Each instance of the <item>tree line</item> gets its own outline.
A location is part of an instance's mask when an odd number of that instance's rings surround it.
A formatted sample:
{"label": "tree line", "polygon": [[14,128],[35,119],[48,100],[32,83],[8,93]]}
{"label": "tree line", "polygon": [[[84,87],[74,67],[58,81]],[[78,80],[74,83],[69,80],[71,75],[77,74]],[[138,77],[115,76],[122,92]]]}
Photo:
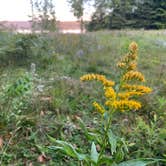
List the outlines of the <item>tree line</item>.
{"label": "tree line", "polygon": [[[90,31],[105,29],[118,29],[131,28],[138,29],[142,28],[147,29],[166,29],[166,0],[67,0],[70,8],[73,13],[73,15],[77,17],[81,24],[81,29],[83,29],[84,22],[83,18],[85,7],[93,4],[94,11],[89,22],[86,22],[86,28]],[[56,6],[55,0],[30,0],[32,12],[31,19],[32,17],[32,25],[33,29],[39,27],[43,30],[49,30],[54,31],[57,29],[56,25],[55,8],[55,4]]]}
{"label": "tree line", "polygon": [[95,11],[92,16],[91,20],[88,25],[88,29],[90,30],[109,29],[116,29],[133,28],[138,29],[136,28],[153,29],[162,29],[166,28],[166,0],[95,0]]}

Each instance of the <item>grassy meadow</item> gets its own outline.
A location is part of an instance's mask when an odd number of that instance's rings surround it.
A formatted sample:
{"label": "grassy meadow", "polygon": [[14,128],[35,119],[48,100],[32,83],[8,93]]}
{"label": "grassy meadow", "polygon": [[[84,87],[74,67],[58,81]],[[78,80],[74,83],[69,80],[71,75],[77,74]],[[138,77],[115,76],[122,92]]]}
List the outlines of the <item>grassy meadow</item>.
{"label": "grassy meadow", "polygon": [[[166,165],[166,133],[166,31],[146,31],[125,30],[123,31],[103,31],[81,34],[16,34],[4,32],[0,32],[0,132],[0,165],[33,166],[44,165],[55,166],[71,166],[84,165],[83,163],[59,153],[55,149],[50,147],[55,144],[50,138],[66,141],[84,152],[90,152],[91,141],[86,139],[86,131],[82,130],[85,126],[89,132],[99,127],[100,115],[94,109],[92,104],[95,100],[100,103],[104,101],[103,90],[100,84],[95,82],[81,82],[80,77],[85,74],[90,73],[95,73],[104,75],[108,78],[116,81],[118,73],[117,63],[128,50],[129,45],[133,40],[137,43],[139,48],[138,55],[138,68],[145,76],[146,80],[145,84],[153,89],[152,93],[145,95],[139,99],[142,103],[142,109],[135,111],[117,112],[113,119],[113,130],[115,135],[119,135],[125,142],[129,152],[120,153],[117,160],[118,162],[140,158],[149,158],[162,159],[162,161],[150,165],[162,166]],[[80,120],[85,125],[83,128]]]}

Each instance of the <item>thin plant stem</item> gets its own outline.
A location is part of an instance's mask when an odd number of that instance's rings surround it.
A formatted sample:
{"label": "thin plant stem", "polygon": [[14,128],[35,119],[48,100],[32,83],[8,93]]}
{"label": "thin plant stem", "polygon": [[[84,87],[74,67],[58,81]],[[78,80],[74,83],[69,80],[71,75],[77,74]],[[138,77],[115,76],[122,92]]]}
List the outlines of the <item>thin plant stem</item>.
{"label": "thin plant stem", "polygon": [[4,148],[3,148],[1,157],[0,158],[0,164],[2,164],[4,155],[6,152],[12,140],[15,136],[16,132],[21,128],[16,128],[13,132],[8,142]]}
{"label": "thin plant stem", "polygon": [[108,121],[108,123],[106,125],[106,129],[103,131],[105,131],[104,134],[104,138],[103,138],[101,150],[99,154],[99,159],[100,159],[105,149],[107,141],[107,137],[109,136],[107,136],[112,120],[112,118],[113,110],[110,114]]}

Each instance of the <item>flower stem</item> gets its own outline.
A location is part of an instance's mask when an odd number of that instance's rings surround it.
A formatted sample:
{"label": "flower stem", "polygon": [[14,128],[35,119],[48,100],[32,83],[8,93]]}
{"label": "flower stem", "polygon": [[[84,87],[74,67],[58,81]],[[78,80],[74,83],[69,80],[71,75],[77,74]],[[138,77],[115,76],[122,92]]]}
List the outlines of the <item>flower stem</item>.
{"label": "flower stem", "polygon": [[108,132],[110,128],[112,120],[112,117],[113,111],[112,111],[109,116],[109,118],[106,124],[104,131],[104,137],[103,137],[101,150],[99,154],[99,159],[98,162],[102,156],[107,145]]}

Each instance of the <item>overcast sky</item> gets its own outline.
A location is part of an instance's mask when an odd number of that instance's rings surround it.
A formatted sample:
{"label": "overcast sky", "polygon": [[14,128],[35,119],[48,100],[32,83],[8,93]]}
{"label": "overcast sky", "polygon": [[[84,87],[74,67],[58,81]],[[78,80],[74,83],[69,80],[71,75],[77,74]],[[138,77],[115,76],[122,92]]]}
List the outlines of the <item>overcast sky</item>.
{"label": "overcast sky", "polygon": [[[29,20],[28,14],[29,15],[31,14],[30,1],[31,0],[0,0],[0,20],[8,20],[12,21],[13,20],[17,21],[24,20]],[[67,0],[55,0],[56,2],[56,16],[57,20],[63,20],[61,21],[72,20],[76,20],[76,19],[70,11],[70,8],[67,2]],[[89,9],[86,11],[85,12],[85,18],[87,19],[90,17],[88,12],[87,14],[87,12]]]}

